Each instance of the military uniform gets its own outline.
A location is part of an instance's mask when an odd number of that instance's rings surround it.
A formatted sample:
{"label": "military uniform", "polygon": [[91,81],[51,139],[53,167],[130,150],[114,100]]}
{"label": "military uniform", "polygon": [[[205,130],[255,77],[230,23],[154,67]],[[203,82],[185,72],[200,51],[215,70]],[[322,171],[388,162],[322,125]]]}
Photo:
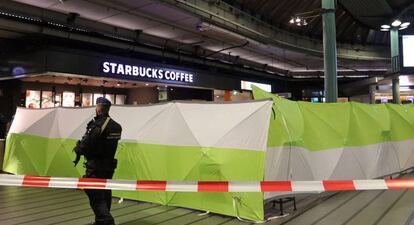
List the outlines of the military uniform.
{"label": "military uniform", "polygon": [[[78,155],[83,155],[86,159],[85,166],[86,170],[84,178],[100,178],[111,179],[117,166],[117,160],[114,158],[119,140],[121,136],[122,128],[119,124],[110,118],[108,114],[104,115],[99,115],[89,122],[87,128],[87,132],[78,143],[75,150]],[[95,215],[95,225],[111,225],[115,224],[112,215],[110,214],[112,194],[111,190],[98,190],[86,189],[85,191],[89,199],[90,205]]]}

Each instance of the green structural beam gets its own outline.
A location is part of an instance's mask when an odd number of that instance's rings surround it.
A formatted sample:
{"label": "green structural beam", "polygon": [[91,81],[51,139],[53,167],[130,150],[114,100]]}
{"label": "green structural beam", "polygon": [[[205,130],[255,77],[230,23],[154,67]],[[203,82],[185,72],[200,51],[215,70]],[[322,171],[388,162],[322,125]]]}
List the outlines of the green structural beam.
{"label": "green structural beam", "polygon": [[337,86],[337,55],[336,40],[335,7],[335,0],[322,0],[322,8],[324,12],[322,16],[323,18],[323,35],[324,57],[324,62],[325,84],[325,94],[326,102],[337,102],[338,93]]}
{"label": "green structural beam", "polygon": [[[392,28],[390,32],[391,52],[391,60],[392,72],[397,74],[400,70],[399,59],[399,33],[397,28]],[[397,77],[392,80],[393,103],[398,104],[400,104],[400,91],[399,78]]]}

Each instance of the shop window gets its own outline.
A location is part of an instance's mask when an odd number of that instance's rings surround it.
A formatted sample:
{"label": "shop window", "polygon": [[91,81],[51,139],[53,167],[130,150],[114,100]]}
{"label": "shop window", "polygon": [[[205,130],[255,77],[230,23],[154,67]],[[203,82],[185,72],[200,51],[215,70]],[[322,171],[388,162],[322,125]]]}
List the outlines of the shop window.
{"label": "shop window", "polygon": [[124,105],[126,100],[126,95],[116,95],[115,104],[120,105]]}
{"label": "shop window", "polygon": [[26,90],[26,95],[25,104],[26,108],[40,108],[40,93],[42,92],[35,90]]}
{"label": "shop window", "polygon": [[53,92],[51,91],[42,91],[42,95],[41,108],[51,108],[55,106],[53,100]]}
{"label": "shop window", "polygon": [[115,103],[114,99],[115,101],[115,95],[113,94],[105,94],[105,98],[109,100],[113,105]]}
{"label": "shop window", "polygon": [[65,107],[74,107],[75,105],[75,93],[73,92],[63,92],[62,106]]}
{"label": "shop window", "polygon": [[93,94],[91,93],[82,93],[82,107],[88,107],[93,105]]}
{"label": "shop window", "polygon": [[98,93],[94,93],[93,96],[94,101],[93,99],[93,105],[95,105],[96,101],[99,97],[103,97],[103,94]]}

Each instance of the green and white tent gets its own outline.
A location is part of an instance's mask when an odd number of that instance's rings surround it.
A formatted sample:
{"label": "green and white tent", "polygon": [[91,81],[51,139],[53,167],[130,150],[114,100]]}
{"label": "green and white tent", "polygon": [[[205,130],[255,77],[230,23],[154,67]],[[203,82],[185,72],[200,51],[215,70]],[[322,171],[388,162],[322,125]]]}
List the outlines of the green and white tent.
{"label": "green and white tent", "polygon": [[[111,110],[111,116],[123,126],[123,132],[117,155],[119,166],[115,174],[116,179],[184,181],[252,181],[275,180],[370,179],[402,171],[414,166],[414,105],[408,105],[344,103],[322,104],[289,101],[258,89],[254,88],[255,98],[264,100],[242,103],[216,104],[212,103],[183,103],[177,102],[141,107],[114,106]],[[74,169],[72,162],[74,156],[72,149],[85,130],[86,124],[94,115],[94,108],[61,108],[32,110],[19,107],[7,139],[5,161],[2,170],[16,174],[79,177],[84,173],[81,165]],[[261,221],[264,217],[263,203],[284,193],[183,193],[116,191],[116,196],[169,205],[209,211],[232,216],[238,215],[233,207],[233,197],[238,197],[242,201],[239,205],[240,217]]]}
{"label": "green and white tent", "polygon": [[[122,125],[123,131],[116,157],[119,162],[113,179],[185,181],[263,181],[267,143],[267,139],[272,102],[268,100],[240,103],[221,104],[207,103],[184,103],[176,102],[147,106],[134,107],[130,106],[112,106],[111,117]],[[85,173],[81,164],[74,168],[72,161],[74,157],[73,148],[76,142],[85,132],[87,122],[94,118],[94,108],[69,108],[35,109],[18,108],[16,115],[7,139],[3,170],[15,174],[68,177],[80,177]],[[120,197],[208,211],[235,216],[236,212],[233,208],[233,196],[239,197],[242,202],[239,208],[241,217],[253,219],[263,219],[263,193],[203,193],[115,191],[115,195]]]}
{"label": "green and white tent", "polygon": [[[272,98],[274,102],[273,110],[276,116],[270,120],[268,147],[266,155],[265,180],[329,180],[352,179],[372,179],[406,170],[414,166],[414,106],[389,104],[371,105],[353,102],[347,103],[331,103],[327,104],[290,101],[255,88],[254,95],[256,99]],[[280,195],[280,193],[265,193],[265,199],[269,199]]]}

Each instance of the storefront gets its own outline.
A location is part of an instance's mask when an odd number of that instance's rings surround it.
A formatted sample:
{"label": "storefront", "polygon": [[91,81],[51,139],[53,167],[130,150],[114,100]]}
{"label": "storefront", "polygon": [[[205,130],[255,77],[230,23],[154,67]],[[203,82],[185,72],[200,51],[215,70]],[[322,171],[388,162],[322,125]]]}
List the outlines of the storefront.
{"label": "storefront", "polygon": [[[154,62],[87,51],[59,48],[52,48],[10,57],[7,62],[7,66],[3,67],[0,84],[0,91],[13,92],[19,96],[14,105],[32,108],[65,107],[83,107],[92,106],[98,97],[105,96],[114,104],[120,105],[129,104],[152,104],[165,101],[180,100],[205,101],[236,101],[252,99],[249,84],[245,84],[249,77],[231,75],[191,68],[185,68]],[[281,91],[270,81],[249,79],[257,85],[261,84],[270,91]],[[5,87],[12,79],[15,83],[12,91]],[[282,80],[280,86],[284,85]]]}

